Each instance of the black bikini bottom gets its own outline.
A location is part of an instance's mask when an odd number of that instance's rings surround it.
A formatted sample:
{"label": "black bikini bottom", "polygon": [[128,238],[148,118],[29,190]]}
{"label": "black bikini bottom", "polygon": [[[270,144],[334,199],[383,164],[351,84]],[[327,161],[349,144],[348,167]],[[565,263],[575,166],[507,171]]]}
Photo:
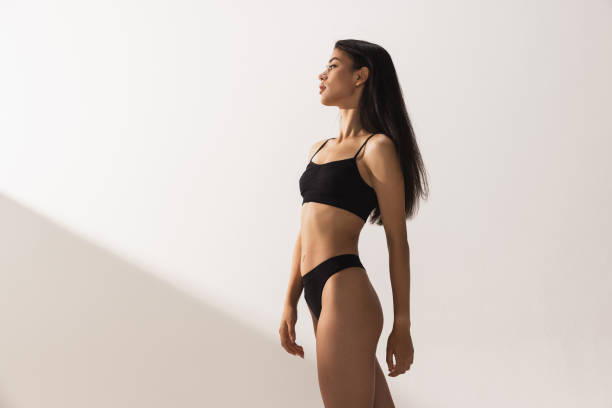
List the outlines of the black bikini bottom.
{"label": "black bikini bottom", "polygon": [[322,292],[325,284],[329,277],[343,269],[350,267],[359,267],[364,268],[357,254],[341,254],[332,257],[320,263],[304,275],[302,277],[302,281],[304,289],[304,296],[308,306],[313,313],[318,319],[320,315],[322,306],[321,302]]}

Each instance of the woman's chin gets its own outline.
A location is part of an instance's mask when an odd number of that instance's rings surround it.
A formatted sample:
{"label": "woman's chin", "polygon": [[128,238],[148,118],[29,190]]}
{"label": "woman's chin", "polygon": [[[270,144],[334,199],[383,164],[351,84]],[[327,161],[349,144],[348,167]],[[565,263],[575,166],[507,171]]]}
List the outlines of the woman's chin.
{"label": "woman's chin", "polygon": [[328,98],[327,98],[323,96],[322,95],[320,101],[322,105],[328,106],[332,106],[331,105],[329,101]]}

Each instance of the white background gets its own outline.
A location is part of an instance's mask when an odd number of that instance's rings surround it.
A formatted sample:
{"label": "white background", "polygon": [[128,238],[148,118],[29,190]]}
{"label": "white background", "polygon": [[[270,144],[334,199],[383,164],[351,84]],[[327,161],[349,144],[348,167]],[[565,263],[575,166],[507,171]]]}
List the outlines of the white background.
{"label": "white background", "polygon": [[[58,1],[4,1],[0,3],[0,402],[6,408],[39,407],[322,406],[317,383],[312,324],[302,296],[296,338],[306,351],[305,361],[288,354],[281,348],[277,332],[300,215],[299,176],[306,165],[308,149],[315,141],[338,135],[338,110],[319,104],[318,79],[338,39],[355,38],[381,44],[392,56],[429,177],[431,194],[407,225],[411,256],[411,307],[415,360],[410,372],[388,380],[397,407],[612,407],[611,295],[612,121],[612,3],[608,0],[337,2]],[[386,373],[385,348],[393,314],[384,229],[366,224],[360,242],[360,255],[384,307],[385,323],[377,355]]]}

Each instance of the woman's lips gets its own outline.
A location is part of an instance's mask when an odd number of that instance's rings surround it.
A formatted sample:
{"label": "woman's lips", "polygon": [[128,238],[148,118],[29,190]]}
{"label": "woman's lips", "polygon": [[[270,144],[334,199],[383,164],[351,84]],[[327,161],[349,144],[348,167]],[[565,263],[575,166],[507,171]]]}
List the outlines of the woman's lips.
{"label": "woman's lips", "polygon": [[320,93],[325,89],[327,89],[323,86],[318,87],[320,88]]}

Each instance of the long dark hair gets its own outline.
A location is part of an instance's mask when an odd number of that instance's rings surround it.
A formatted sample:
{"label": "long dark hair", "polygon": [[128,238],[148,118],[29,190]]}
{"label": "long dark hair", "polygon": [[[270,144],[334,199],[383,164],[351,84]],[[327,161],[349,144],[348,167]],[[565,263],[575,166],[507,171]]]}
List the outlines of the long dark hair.
{"label": "long dark hair", "polygon": [[[418,208],[420,197],[426,198],[429,192],[426,172],[404,101],[402,92],[394,65],[388,52],[381,46],[365,41],[353,39],[338,40],[333,47],[344,51],[352,58],[353,70],[357,70],[364,66],[368,68],[370,72],[363,91],[359,105],[359,114],[362,128],[371,133],[382,133],[389,137],[394,142],[404,177],[405,193],[405,207],[406,219],[411,218]],[[384,224],[378,206],[371,212],[370,223],[380,225]]]}

